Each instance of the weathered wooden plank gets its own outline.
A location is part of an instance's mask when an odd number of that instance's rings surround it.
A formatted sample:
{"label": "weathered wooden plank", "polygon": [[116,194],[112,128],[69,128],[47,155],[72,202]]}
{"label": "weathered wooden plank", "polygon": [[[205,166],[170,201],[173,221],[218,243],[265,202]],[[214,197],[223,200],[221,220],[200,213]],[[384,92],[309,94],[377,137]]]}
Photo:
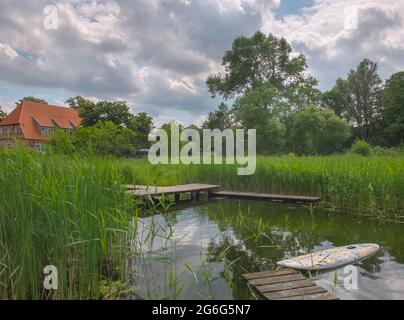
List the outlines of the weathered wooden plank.
{"label": "weathered wooden plank", "polygon": [[286,275],[295,274],[299,274],[296,270],[290,269],[286,269],[282,270],[268,271],[252,273],[242,275],[243,278],[248,281],[255,279],[262,278],[272,277]]}
{"label": "weathered wooden plank", "polygon": [[263,296],[267,299],[272,300],[283,299],[293,297],[301,297],[305,295],[312,294],[320,293],[324,293],[328,292],[323,288],[318,286],[310,286],[312,287],[307,287],[280,291],[268,293],[263,293]]}
{"label": "weathered wooden plank", "polygon": [[126,187],[128,192],[134,195],[139,197],[152,196],[156,196],[177,194],[184,193],[192,193],[192,192],[196,193],[200,192],[209,191],[219,188],[221,186],[206,184],[188,184],[184,185],[180,185],[161,187],[154,186],[132,185],[127,185]]}
{"label": "weathered wooden plank", "polygon": [[282,300],[286,299],[295,300],[339,300],[336,296],[316,284],[311,280],[306,278],[297,271],[292,269],[283,269],[279,270],[269,271],[246,274],[242,276],[255,291],[260,298],[270,300]]}
{"label": "weathered wooden plank", "polygon": [[308,295],[289,297],[281,300],[338,300],[338,298],[334,295],[328,292],[324,293],[308,294]]}
{"label": "weathered wooden plank", "polygon": [[275,292],[277,291],[288,290],[292,289],[308,287],[315,286],[316,284],[312,281],[308,279],[303,280],[295,281],[284,283],[280,283],[269,285],[265,285],[256,287],[256,291],[257,290],[261,293]]}
{"label": "weathered wooden plank", "polygon": [[254,286],[258,286],[274,284],[288,282],[300,280],[305,280],[306,278],[297,272],[296,274],[283,275],[263,278],[254,279],[249,281],[248,284]]}
{"label": "weathered wooden plank", "polygon": [[264,193],[245,192],[229,191],[216,191],[214,192],[210,192],[210,197],[222,197],[242,199],[261,200],[276,201],[280,201],[294,203],[316,203],[320,201],[320,197],[311,197],[307,196],[289,195],[274,194]]}

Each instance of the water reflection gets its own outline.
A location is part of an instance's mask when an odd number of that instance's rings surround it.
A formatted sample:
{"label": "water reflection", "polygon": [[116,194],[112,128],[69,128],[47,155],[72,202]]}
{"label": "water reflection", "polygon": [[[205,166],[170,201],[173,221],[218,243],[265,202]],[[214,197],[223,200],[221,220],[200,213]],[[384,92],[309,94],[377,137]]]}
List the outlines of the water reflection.
{"label": "water reflection", "polygon": [[191,207],[179,207],[168,213],[142,219],[143,230],[136,242],[143,247],[143,254],[134,258],[132,262],[132,280],[137,289],[138,295],[148,298],[209,299],[255,299],[254,295],[241,278],[242,273],[269,270],[275,268],[277,261],[298,255],[342,245],[358,243],[378,243],[382,248],[376,255],[358,264],[359,272],[359,290],[346,290],[343,285],[343,270],[339,270],[340,280],[336,282],[335,271],[314,275],[317,283],[331,291],[335,290],[340,299],[404,299],[404,253],[402,249],[404,244],[404,225],[389,223],[384,223],[366,218],[298,206],[260,202],[225,200],[218,200]]}

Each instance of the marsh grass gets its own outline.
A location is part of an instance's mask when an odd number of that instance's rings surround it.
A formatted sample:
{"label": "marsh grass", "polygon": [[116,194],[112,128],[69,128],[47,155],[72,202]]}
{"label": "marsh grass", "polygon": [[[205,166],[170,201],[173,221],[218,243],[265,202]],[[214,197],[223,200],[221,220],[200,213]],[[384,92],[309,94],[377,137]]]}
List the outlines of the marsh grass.
{"label": "marsh grass", "polygon": [[[102,298],[100,287],[112,281],[121,281],[124,277],[126,256],[130,253],[127,244],[130,217],[137,214],[133,201],[124,194],[122,171],[112,163],[101,159],[74,159],[48,154],[40,154],[20,148],[16,150],[3,150],[0,154],[0,299],[75,299]],[[59,289],[54,291],[43,290],[43,268],[48,265],[54,265],[58,268]]]}
{"label": "marsh grass", "polygon": [[163,165],[151,166],[146,159],[135,161],[125,160],[121,162],[129,179],[134,179],[141,184],[164,185],[183,183],[208,183],[221,185],[225,190],[265,192],[314,196],[321,196],[324,205],[329,208],[356,214],[368,215],[382,220],[387,219],[398,221],[404,221],[404,156],[372,156],[366,157],[349,154],[325,157],[293,157],[289,156],[275,157],[258,157],[256,172],[250,176],[237,176],[237,165]]}

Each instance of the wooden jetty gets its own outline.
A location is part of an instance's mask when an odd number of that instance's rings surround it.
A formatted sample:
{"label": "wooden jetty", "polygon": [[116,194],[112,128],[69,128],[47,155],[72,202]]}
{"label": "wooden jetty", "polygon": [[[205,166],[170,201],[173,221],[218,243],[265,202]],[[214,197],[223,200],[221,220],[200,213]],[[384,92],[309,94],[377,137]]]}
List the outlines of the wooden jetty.
{"label": "wooden jetty", "polygon": [[220,188],[220,186],[207,184],[188,184],[184,185],[180,185],[161,187],[143,186],[145,185],[127,185],[127,191],[140,198],[149,197],[156,197],[163,196],[174,195],[176,202],[180,200],[180,195],[183,194],[190,193],[192,199],[199,199],[200,193],[203,192],[207,192],[209,193],[213,190]]}
{"label": "wooden jetty", "polygon": [[279,270],[260,272],[241,275],[253,289],[257,293],[258,297],[264,300],[338,300],[338,297],[316,284],[311,280],[306,278],[296,270],[290,269],[283,269]]}
{"label": "wooden jetty", "polygon": [[199,199],[200,193],[203,192],[207,192],[209,197],[221,197],[239,199],[269,201],[274,201],[292,203],[314,204],[320,201],[320,197],[314,197],[291,195],[287,195],[263,193],[248,192],[228,191],[217,191],[221,186],[206,184],[187,184],[183,185],[179,185],[160,187],[162,186],[129,185],[127,185],[127,192],[128,192],[140,198],[151,197],[158,197],[162,196],[175,195],[175,202],[180,201],[180,194],[190,193],[192,199]]}
{"label": "wooden jetty", "polygon": [[266,193],[243,192],[229,191],[217,191],[209,193],[211,197],[222,197],[238,199],[254,200],[269,201],[276,201],[292,203],[298,203],[311,204],[318,203],[321,199],[318,197],[299,196],[293,195],[270,194]]}

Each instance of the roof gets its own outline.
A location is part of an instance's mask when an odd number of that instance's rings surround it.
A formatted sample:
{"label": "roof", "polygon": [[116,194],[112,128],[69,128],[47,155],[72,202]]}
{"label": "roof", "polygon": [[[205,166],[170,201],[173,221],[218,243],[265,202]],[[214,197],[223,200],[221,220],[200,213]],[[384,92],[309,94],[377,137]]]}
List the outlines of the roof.
{"label": "roof", "polygon": [[20,124],[23,135],[25,139],[34,140],[45,140],[49,138],[43,135],[42,136],[37,126],[46,127],[66,129],[75,129],[80,123],[80,118],[77,110],[70,108],[55,106],[32,102],[24,101],[5,118],[0,122],[0,126]]}

